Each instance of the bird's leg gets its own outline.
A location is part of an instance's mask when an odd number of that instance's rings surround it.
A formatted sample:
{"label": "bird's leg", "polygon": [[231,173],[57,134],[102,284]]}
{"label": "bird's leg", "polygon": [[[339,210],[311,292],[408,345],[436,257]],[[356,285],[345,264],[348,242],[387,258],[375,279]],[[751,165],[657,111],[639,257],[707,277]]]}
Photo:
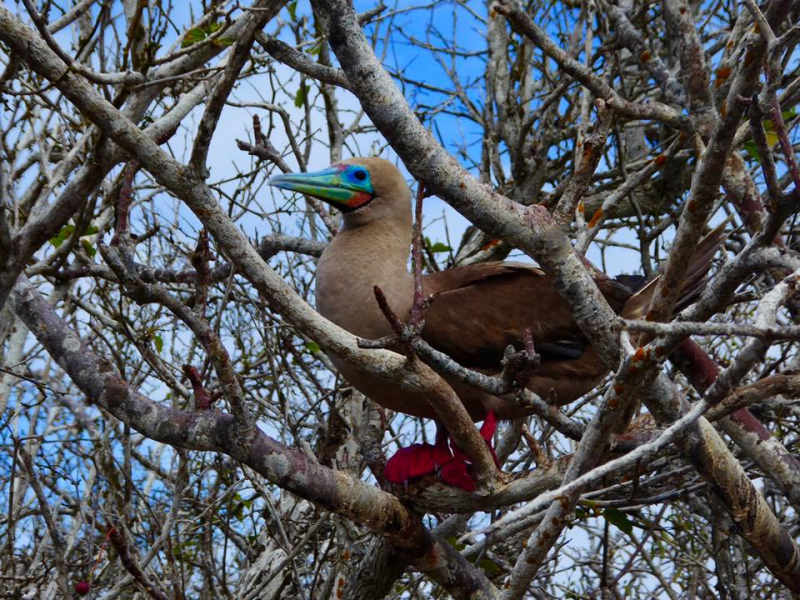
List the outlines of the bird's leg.
{"label": "bird's leg", "polygon": [[[479,431],[481,436],[487,445],[498,469],[502,468],[501,467],[492,442],[493,436],[497,427],[497,419],[494,411],[488,411],[481,426]],[[455,459],[463,462],[469,460],[468,456],[452,441],[451,446]]]}
{"label": "bird's leg", "polygon": [[[443,482],[468,491],[475,491],[476,487],[474,482],[468,471],[468,464],[464,459],[466,456],[459,450],[455,444],[449,444],[453,446],[453,456],[450,461],[443,465],[437,474]],[[450,452],[448,442],[450,436],[443,424],[437,421],[437,427],[436,442],[437,446],[442,446],[448,449],[448,453]]]}
{"label": "bird's leg", "polygon": [[[470,459],[455,443],[449,440],[449,435],[442,423],[436,421],[437,431],[435,444],[417,444],[398,450],[387,462],[384,475],[388,481],[397,484],[407,484],[409,480],[436,472],[443,483],[469,491],[475,491],[477,487],[469,471]],[[495,413],[489,410],[480,429],[480,434],[486,443],[499,470],[500,465],[492,443],[492,439],[497,426],[497,419]]]}
{"label": "bird's leg", "polygon": [[416,444],[399,450],[388,460],[384,471],[384,475],[388,481],[397,484],[405,484],[411,479],[437,472],[454,459],[448,446],[448,437],[446,429],[437,421],[436,444]]}
{"label": "bird's leg", "polygon": [[496,453],[493,443],[493,437],[497,427],[497,418],[493,411],[488,411],[486,416],[480,429],[480,433],[487,445],[497,468],[501,471],[501,465]]}
{"label": "bird's leg", "polygon": [[[450,444],[453,454],[453,460],[445,465],[440,472],[440,477],[444,482],[468,491],[475,491],[477,488],[469,470],[469,458],[452,440]],[[497,426],[497,418],[493,411],[488,411],[479,432],[487,445],[498,469],[500,469],[500,464],[496,454],[492,443],[492,439]]]}
{"label": "bird's leg", "polygon": [[[410,479],[437,472],[443,482],[470,491],[478,489],[469,472],[468,457],[453,444],[454,458],[448,443],[449,434],[443,424],[437,420],[436,445],[418,444],[398,450],[387,463],[383,474],[389,482],[406,485]],[[364,348],[388,347],[399,342],[405,346],[406,354],[410,357],[414,355],[413,342],[419,339],[425,323],[425,313],[433,297],[423,296],[422,273],[422,235],[422,206],[425,195],[425,185],[419,181],[416,200],[415,219],[412,235],[412,258],[414,281],[414,294],[409,322],[405,323],[394,313],[380,287],[376,285],[373,289],[379,307],[395,333],[376,341],[359,340],[358,346]],[[496,420],[493,413],[489,413],[481,430],[482,434],[488,423],[491,430],[486,439],[490,440],[496,428]],[[491,444],[487,441],[496,460]]]}

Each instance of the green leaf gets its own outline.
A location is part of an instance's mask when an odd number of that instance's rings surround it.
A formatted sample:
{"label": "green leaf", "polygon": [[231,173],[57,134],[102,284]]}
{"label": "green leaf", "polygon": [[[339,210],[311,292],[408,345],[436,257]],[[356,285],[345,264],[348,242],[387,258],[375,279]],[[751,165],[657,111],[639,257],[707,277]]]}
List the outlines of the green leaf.
{"label": "green leaf", "polygon": [[766,132],[767,143],[769,147],[773,147],[779,140],[779,137],[777,133],[771,130],[770,130]]}
{"label": "green leaf", "polygon": [[206,38],[206,34],[204,30],[200,28],[193,28],[187,32],[183,39],[181,43],[181,47],[184,48],[188,47],[205,39]]}
{"label": "green leaf", "polygon": [[457,536],[450,536],[445,539],[454,549],[460,552],[466,548],[466,544],[459,542]]}
{"label": "green leaf", "polygon": [[223,37],[213,40],[213,44],[220,47],[227,47],[233,45],[235,41],[233,38]]}
{"label": "green leaf", "polygon": [[84,231],[83,230],[82,236],[86,236],[95,234],[99,232],[99,229],[93,225],[89,224]]}
{"label": "green leaf", "polygon": [[162,337],[157,334],[153,336],[152,340],[156,350],[159,353],[161,353],[163,349],[164,343]]}
{"label": "green leaf", "polygon": [[296,14],[298,2],[297,0],[292,1],[287,7],[291,20],[294,21],[296,20]]}
{"label": "green leaf", "polygon": [[320,345],[313,341],[309,341],[305,343],[305,348],[310,352],[313,354],[318,354],[321,350]]}
{"label": "green leaf", "polygon": [[305,100],[308,90],[309,86],[305,84],[301,84],[296,94],[294,102],[295,107],[300,108],[303,104]]}
{"label": "green leaf", "polygon": [[779,137],[777,133],[775,132],[767,132],[767,141],[769,146],[772,147],[779,142]]}
{"label": "green leaf", "polygon": [[68,238],[72,235],[75,229],[74,225],[70,224],[63,226],[57,235],[50,239],[50,243],[57,248]]}
{"label": "green leaf", "polygon": [[81,239],[81,243],[84,249],[88,255],[92,258],[96,255],[97,251],[90,241],[85,239]]}
{"label": "green leaf", "polygon": [[[760,163],[761,163],[761,157],[755,142],[751,140],[742,145],[744,148],[753,159]],[[768,147],[772,148],[779,140],[778,134],[773,130],[766,127],[769,123],[770,128],[772,124],[771,121],[765,121],[766,136]]]}
{"label": "green leaf", "polygon": [[448,252],[452,251],[452,248],[441,242],[437,242],[429,247],[430,251],[434,253]]}
{"label": "green leaf", "polygon": [[604,518],[611,524],[615,526],[619,529],[628,534],[632,534],[633,524],[625,513],[615,508],[605,509],[603,513]]}
{"label": "green leaf", "polygon": [[321,52],[322,45],[319,43],[312,47],[308,52],[310,54],[314,56],[318,56]]}
{"label": "green leaf", "polygon": [[749,141],[742,145],[745,150],[750,156],[751,158],[761,164],[761,158],[756,145],[755,141]]}
{"label": "green leaf", "polygon": [[480,561],[479,565],[482,570],[490,577],[494,577],[500,574],[502,571],[501,567],[496,563],[489,559],[485,558]]}

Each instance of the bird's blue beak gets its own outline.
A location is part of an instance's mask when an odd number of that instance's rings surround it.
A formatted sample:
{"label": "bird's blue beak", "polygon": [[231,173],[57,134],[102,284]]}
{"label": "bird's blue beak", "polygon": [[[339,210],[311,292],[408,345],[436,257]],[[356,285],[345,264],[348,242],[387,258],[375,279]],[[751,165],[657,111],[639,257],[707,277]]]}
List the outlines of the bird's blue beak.
{"label": "bird's blue beak", "polygon": [[342,210],[354,210],[363,206],[374,198],[374,192],[368,170],[364,167],[359,165],[337,164],[320,171],[308,173],[288,173],[275,176],[268,183],[272,186],[305,194],[325,201]]}

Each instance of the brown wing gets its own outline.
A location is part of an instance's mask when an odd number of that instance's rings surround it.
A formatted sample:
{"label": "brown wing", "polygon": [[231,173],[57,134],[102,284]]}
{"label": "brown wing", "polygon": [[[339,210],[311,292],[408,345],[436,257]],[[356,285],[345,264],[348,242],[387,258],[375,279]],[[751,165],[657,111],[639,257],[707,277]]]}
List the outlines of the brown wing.
{"label": "brown wing", "polygon": [[[711,266],[713,258],[728,236],[725,230],[731,221],[731,217],[727,217],[722,223],[701,239],[688,265],[681,284],[681,294],[673,312],[678,312],[693,302],[695,298],[699,295],[706,283],[706,276]],[[626,303],[624,309],[620,311],[625,319],[640,319],[645,317],[660,277],[656,277],[634,294]]]}
{"label": "brown wing", "polygon": [[[522,331],[527,328],[531,330],[536,350],[544,360],[579,359],[587,343],[573,319],[569,310],[552,285],[549,278],[540,270],[528,265],[506,263],[487,263],[456,268],[427,275],[424,280],[425,294],[435,293],[436,297],[428,310],[422,336],[428,343],[447,354],[464,366],[475,368],[490,369],[498,367],[508,344],[522,348]],[[628,288],[607,278],[598,278],[597,284],[614,309],[619,311],[631,292]]]}

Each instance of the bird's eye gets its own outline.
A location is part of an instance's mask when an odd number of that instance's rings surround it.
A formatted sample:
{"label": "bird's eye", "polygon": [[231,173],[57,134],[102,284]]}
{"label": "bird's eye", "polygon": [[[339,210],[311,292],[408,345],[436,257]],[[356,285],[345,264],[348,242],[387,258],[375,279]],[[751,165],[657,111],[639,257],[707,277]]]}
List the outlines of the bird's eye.
{"label": "bird's eye", "polygon": [[363,181],[366,179],[367,175],[365,171],[361,170],[358,170],[353,173],[354,180],[355,179],[358,181]]}

